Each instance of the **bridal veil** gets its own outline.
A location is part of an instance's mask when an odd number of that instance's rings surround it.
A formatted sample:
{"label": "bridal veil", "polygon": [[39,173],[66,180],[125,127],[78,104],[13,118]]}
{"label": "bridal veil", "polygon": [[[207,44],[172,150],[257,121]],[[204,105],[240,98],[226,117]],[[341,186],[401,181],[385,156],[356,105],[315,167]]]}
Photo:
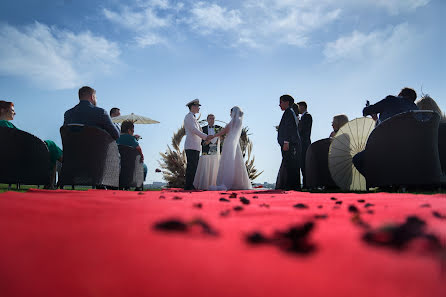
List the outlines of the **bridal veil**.
{"label": "bridal veil", "polygon": [[231,120],[228,125],[229,131],[225,137],[217,178],[217,188],[220,190],[234,190],[251,189],[251,183],[248,176],[246,167],[240,147],[240,138],[242,129],[243,113],[239,107],[236,106],[231,109]]}

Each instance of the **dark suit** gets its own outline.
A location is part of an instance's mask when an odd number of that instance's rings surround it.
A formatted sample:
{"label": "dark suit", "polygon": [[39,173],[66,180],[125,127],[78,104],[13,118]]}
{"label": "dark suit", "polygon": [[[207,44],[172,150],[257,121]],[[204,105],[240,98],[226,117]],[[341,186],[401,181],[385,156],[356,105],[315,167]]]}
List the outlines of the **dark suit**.
{"label": "dark suit", "polygon": [[98,127],[103,129],[111,135],[113,139],[118,139],[120,135],[120,131],[119,130],[112,121],[107,111],[101,108],[95,106],[88,101],[82,99],[77,105],[70,109],[65,112],[64,117],[64,125],[71,124],[81,124],[85,125]]}
{"label": "dark suit", "polygon": [[302,144],[301,161],[300,163],[302,172],[303,180],[303,187],[306,187],[305,161],[306,157],[306,153],[308,148],[311,144],[311,137],[312,121],[312,117],[308,112],[301,116],[298,127],[299,135],[300,135]]}
{"label": "dark suit", "polygon": [[[282,156],[281,172],[278,174],[286,174],[283,183],[280,187],[285,190],[298,190],[300,186],[299,162],[301,150],[301,141],[298,133],[295,116],[294,118],[292,108],[288,108],[284,111],[278,130],[278,135],[277,139],[281,148]],[[286,140],[289,144],[289,151],[283,151],[283,145]]]}
{"label": "dark suit", "polygon": [[[209,144],[206,145],[205,142],[207,141],[203,140],[202,143],[202,154],[208,154],[209,150]],[[202,128],[203,133],[204,133],[208,135],[208,125],[204,126]],[[217,129],[221,129],[222,127],[218,125],[214,125],[214,130]],[[221,148],[220,146],[220,150],[221,152]],[[217,132],[214,133],[217,134]]]}

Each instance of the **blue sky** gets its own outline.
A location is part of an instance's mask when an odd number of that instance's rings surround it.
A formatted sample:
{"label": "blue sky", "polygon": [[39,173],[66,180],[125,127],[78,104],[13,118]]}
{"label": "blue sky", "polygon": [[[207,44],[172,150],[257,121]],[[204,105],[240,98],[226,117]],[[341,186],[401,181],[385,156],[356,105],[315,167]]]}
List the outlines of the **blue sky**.
{"label": "blue sky", "polygon": [[446,0],[280,0],[212,1],[135,0],[130,1],[17,0],[0,2],[0,99],[14,101],[17,113],[14,123],[19,127],[43,139],[51,139],[61,144],[59,129],[63,122],[63,112],[78,103],[77,89],[88,84],[97,90],[98,106],[105,108],[120,107],[122,114],[137,113],[161,121],[158,125],[137,125],[136,132],[144,138],[140,141],[149,170],[148,181],[162,181],[162,176],[154,171],[173,134],[181,125],[187,110],[185,103],[198,97],[202,104],[202,119],[212,112],[218,120],[228,121],[230,108],[238,104],[245,113],[245,125],[250,128],[257,168],[265,171],[256,182],[274,182],[281,159],[274,126],[279,123],[282,113],[278,105],[280,95],[288,93],[298,100],[305,100],[313,117],[312,142],[327,137],[331,131],[331,120],[334,115],[344,113],[351,119],[359,117],[366,100],[375,102],[390,94],[397,94],[403,86],[413,87],[420,96],[422,92],[430,94],[437,102],[442,110],[446,110],[445,58]]}

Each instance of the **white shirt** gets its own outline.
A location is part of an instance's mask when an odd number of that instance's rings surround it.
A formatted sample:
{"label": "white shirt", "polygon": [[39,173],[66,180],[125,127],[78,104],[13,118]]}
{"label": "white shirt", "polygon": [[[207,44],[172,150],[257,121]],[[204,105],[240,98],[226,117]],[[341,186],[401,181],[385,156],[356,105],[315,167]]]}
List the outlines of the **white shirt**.
{"label": "white shirt", "polygon": [[205,140],[208,135],[202,132],[201,128],[197,121],[192,112],[189,112],[185,117],[184,122],[184,126],[186,134],[186,138],[184,146],[184,149],[187,150],[187,149],[199,151],[201,152],[201,139]]}

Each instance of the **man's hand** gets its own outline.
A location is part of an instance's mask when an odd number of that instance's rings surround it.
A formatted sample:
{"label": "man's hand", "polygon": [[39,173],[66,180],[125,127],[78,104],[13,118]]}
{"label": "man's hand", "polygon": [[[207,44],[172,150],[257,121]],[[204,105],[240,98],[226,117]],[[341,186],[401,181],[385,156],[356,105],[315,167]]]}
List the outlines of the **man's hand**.
{"label": "man's hand", "polygon": [[209,141],[215,137],[212,135],[208,135],[206,139],[205,140],[205,141]]}
{"label": "man's hand", "polygon": [[372,119],[375,121],[379,120],[378,119],[378,118],[377,114],[371,114]]}
{"label": "man's hand", "polygon": [[288,151],[289,149],[289,143],[287,143],[285,142],[282,149],[284,150],[282,151]]}

